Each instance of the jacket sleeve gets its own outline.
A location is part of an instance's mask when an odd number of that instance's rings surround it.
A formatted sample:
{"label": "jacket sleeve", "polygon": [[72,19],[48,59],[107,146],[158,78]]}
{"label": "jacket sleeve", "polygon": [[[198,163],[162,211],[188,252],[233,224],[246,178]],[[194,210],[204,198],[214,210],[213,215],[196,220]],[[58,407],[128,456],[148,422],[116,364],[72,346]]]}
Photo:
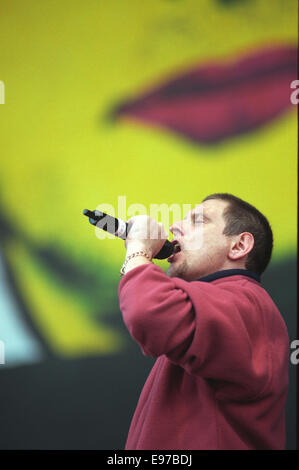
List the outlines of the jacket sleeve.
{"label": "jacket sleeve", "polygon": [[156,357],[164,355],[173,363],[182,367],[190,374],[197,375],[209,380],[215,387],[219,387],[223,396],[241,393],[247,397],[259,395],[266,387],[270,379],[270,368],[269,359],[271,352],[262,314],[254,298],[247,292],[243,293],[240,285],[230,290],[210,283],[202,282],[195,282],[191,293],[189,282],[176,278],[170,278],[164,274],[161,268],[155,265],[143,265],[135,268],[127,273],[121,281],[119,287],[119,299],[124,321],[131,335],[139,344],[144,354]]}

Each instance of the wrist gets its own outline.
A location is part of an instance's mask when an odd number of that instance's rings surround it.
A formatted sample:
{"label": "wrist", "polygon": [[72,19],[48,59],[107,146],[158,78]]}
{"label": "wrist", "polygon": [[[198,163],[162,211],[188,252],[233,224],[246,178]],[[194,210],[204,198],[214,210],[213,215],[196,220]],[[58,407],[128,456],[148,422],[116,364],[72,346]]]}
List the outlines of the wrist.
{"label": "wrist", "polygon": [[128,244],[126,252],[126,258],[134,253],[138,252],[142,252],[146,254],[149,260],[151,261],[152,257],[152,250],[147,246],[143,243],[139,241],[135,241]]}
{"label": "wrist", "polygon": [[120,271],[121,276],[135,267],[145,264],[150,264],[152,263],[151,258],[144,250],[138,250],[140,251],[135,251],[128,255],[128,253]]}

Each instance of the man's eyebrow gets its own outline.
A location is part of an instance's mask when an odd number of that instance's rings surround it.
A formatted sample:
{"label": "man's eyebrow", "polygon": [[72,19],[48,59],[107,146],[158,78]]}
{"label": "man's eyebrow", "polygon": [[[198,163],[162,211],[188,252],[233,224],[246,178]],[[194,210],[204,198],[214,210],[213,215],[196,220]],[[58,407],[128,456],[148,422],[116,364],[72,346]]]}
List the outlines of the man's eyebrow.
{"label": "man's eyebrow", "polygon": [[207,215],[207,214],[204,209],[196,209],[196,208],[192,211],[196,217],[197,215],[201,216],[205,219],[209,221],[212,219]]}
{"label": "man's eyebrow", "polygon": [[[205,214],[204,214],[203,210],[199,210],[193,209],[190,213],[191,218],[201,217],[206,221],[211,221],[210,217],[209,217]],[[187,217],[186,215],[185,220]]]}
{"label": "man's eyebrow", "polygon": [[208,221],[211,221],[211,218],[205,214],[203,214],[203,218]]}
{"label": "man's eyebrow", "polygon": [[211,221],[211,218],[207,216],[207,215],[203,213],[203,210],[197,209],[195,208],[186,215],[183,219],[184,220],[185,220],[189,217],[193,218],[194,217],[200,216],[204,218],[203,219],[207,221]]}

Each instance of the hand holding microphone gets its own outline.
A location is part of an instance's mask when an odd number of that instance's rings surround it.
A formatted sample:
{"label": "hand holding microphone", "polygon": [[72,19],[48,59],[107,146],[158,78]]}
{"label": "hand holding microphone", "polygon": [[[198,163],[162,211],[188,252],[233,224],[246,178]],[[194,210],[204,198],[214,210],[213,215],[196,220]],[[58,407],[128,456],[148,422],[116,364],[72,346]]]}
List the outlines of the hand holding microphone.
{"label": "hand holding microphone", "polygon": [[167,258],[173,254],[174,247],[168,239],[162,224],[155,221],[148,216],[142,215],[133,217],[127,222],[122,221],[102,212],[96,210],[91,211],[84,209],[83,214],[88,217],[91,224],[125,240],[126,249],[131,251],[136,249],[141,250],[141,249],[145,250],[151,254],[152,258],[159,259],[163,259]]}
{"label": "hand holding microphone", "polygon": [[166,241],[168,236],[162,224],[157,222],[146,215],[141,215],[130,218],[128,224],[129,232],[125,241],[125,245],[127,250],[127,255],[135,251],[142,250],[146,251],[150,256],[152,258],[159,253]]}

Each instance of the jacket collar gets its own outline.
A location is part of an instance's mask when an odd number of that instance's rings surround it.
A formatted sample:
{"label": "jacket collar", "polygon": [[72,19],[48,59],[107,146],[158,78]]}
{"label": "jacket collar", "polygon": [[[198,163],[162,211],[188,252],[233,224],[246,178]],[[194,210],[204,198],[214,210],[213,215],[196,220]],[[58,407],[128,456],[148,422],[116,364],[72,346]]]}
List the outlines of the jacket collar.
{"label": "jacket collar", "polygon": [[229,269],[227,270],[221,270],[198,279],[198,281],[209,282],[222,278],[230,276],[239,275],[241,275],[249,277],[260,283],[262,281],[261,280],[260,276],[256,273],[249,270],[243,269]]}

